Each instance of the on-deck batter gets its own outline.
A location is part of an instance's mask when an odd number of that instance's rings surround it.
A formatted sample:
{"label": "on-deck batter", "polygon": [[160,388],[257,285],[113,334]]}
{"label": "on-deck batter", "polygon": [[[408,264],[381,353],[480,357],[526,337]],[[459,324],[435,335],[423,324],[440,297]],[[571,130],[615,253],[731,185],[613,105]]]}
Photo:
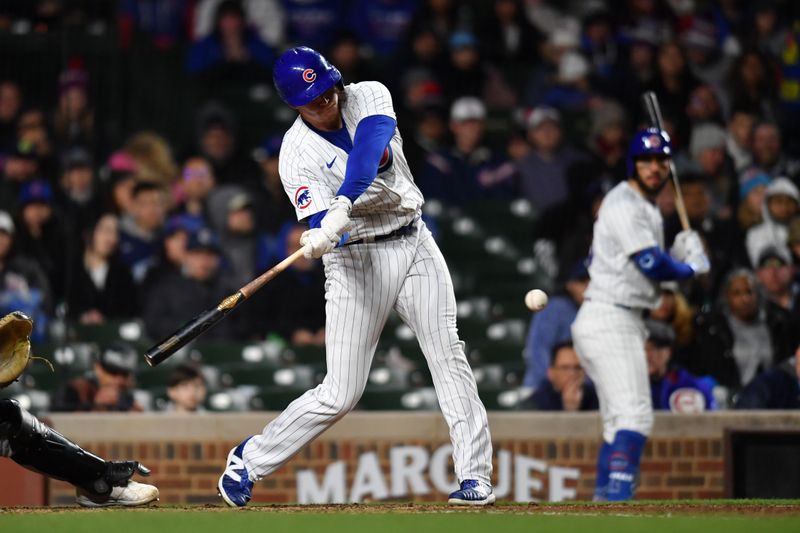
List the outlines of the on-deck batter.
{"label": "on-deck batter", "polygon": [[593,235],[589,283],[583,303],[572,326],[573,340],[581,362],[597,388],[603,425],[603,441],[598,458],[595,500],[625,500],[633,497],[642,450],[654,423],[645,351],[646,329],[642,319],[645,311],[657,307],[660,281],[683,279],[708,272],[709,262],[698,234],[690,229],[679,233],[669,255],[664,250],[663,221],[654,199],[668,181],[671,147],[668,135],[662,130],[651,128],[637,132],[630,144],[627,163],[627,178],[610,191],[601,204]]}
{"label": "on-deck batter", "polygon": [[439,403],[450,431],[455,469],[462,488],[450,495],[450,503],[481,505],[495,502],[490,483],[492,448],[486,413],[456,329],[456,303],[451,279],[442,254],[420,216],[423,197],[414,182],[404,154],[389,91],[377,81],[343,85],[339,71],[313,49],[298,47],[286,51],[274,65],[274,82],[283,100],[301,114],[285,135],[280,154],[280,173],[284,188],[300,219],[308,219],[310,228],[301,239],[307,257],[323,257],[326,277],[326,348],[327,374],[323,382],[294,401],[258,435],[248,438],[229,453],[227,467],[217,486],[223,498],[230,506],[244,506],[250,500],[253,483],[270,474],[354,407],[362,395],[379,337],[391,310],[395,309],[417,336],[431,372]]}

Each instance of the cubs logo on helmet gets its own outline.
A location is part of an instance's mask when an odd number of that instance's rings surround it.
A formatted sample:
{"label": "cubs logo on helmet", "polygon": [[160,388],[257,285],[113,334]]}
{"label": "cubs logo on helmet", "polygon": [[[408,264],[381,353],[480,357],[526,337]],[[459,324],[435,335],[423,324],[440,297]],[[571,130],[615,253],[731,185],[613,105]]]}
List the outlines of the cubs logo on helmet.
{"label": "cubs logo on helmet", "polygon": [[294,197],[296,207],[301,210],[307,208],[312,202],[312,198],[310,190],[308,186],[300,186],[296,191]]}
{"label": "cubs logo on helmet", "polygon": [[303,71],[303,78],[306,82],[311,83],[315,81],[316,79],[316,74],[313,69],[309,68]]}
{"label": "cubs logo on helmet", "polygon": [[668,157],[672,155],[671,143],[670,138],[666,131],[652,127],[640,130],[633,136],[630,143],[627,158],[627,166],[628,176],[634,176],[635,172],[635,159],[642,156],[649,155],[658,155]]}

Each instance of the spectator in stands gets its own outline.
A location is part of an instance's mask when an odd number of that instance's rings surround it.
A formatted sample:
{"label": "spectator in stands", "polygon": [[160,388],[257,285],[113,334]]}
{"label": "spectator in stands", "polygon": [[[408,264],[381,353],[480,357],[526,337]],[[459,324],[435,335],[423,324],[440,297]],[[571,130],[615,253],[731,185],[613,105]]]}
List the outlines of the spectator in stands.
{"label": "spectator in stands", "polygon": [[66,220],[71,239],[79,242],[83,235],[104,211],[104,206],[96,187],[91,155],[85,149],[76,147],[66,152],[63,158],[59,195],[57,197],[57,202]]}
{"label": "spectator in stands", "polygon": [[542,103],[544,93],[557,75],[559,66],[562,56],[572,52],[576,52],[579,48],[580,42],[579,27],[560,23],[555,26],[539,30],[547,33],[548,37],[546,41],[542,43],[540,51],[542,61],[535,64],[528,74],[524,92],[524,105],[531,107],[536,106]]}
{"label": "spectator in stands", "polygon": [[[718,85],[724,82],[733,62],[734,48],[721,48],[719,34],[713,23],[696,16],[689,22],[690,26],[681,34],[681,42],[686,49],[690,69],[695,76],[704,83]],[[738,43],[736,49],[738,54]]]}
{"label": "spectator in stands", "polygon": [[136,134],[125,143],[124,150],[134,161],[136,176],[139,181],[146,181],[155,183],[166,189],[170,188],[179,177],[179,168],[173,159],[171,147],[163,137],[153,132],[145,131]]}
{"label": "spectator in stands", "polygon": [[763,292],[765,297],[771,302],[788,311],[796,313],[800,310],[800,288],[793,278],[791,256],[776,248],[765,248],[761,253],[757,264],[756,277],[760,288]]}
{"label": "spectator in stands", "polygon": [[[167,271],[154,280],[144,295],[142,316],[147,334],[154,339],[162,339],[177,328],[182,321],[214,306],[238,289],[229,279],[222,270],[222,259],[218,239],[210,229],[204,228],[189,236],[185,261],[180,271]],[[203,335],[207,339],[235,339],[240,333],[240,324],[243,313],[231,315]]]}
{"label": "spectator in stands", "polygon": [[54,179],[58,171],[59,162],[48,130],[46,115],[42,109],[35,107],[23,110],[20,114],[17,124],[17,138],[19,143],[25,146],[32,146],[38,163],[40,176],[49,179]]}
{"label": "spectator in stands", "polygon": [[568,341],[555,345],[552,350],[550,366],[547,370],[547,378],[540,383],[533,395],[523,402],[523,408],[547,411],[564,411],[569,412],[598,410],[599,406],[594,386],[586,380],[585,372],[582,368],[572,343]]}
{"label": "spectator in stands", "polygon": [[42,341],[46,336],[47,316],[53,312],[54,300],[47,276],[40,266],[32,259],[14,249],[15,226],[11,216],[6,211],[0,211],[0,313],[5,314],[15,311],[21,311],[34,319],[34,330],[31,337],[34,341]]}
{"label": "spectator in stands", "polygon": [[773,67],[762,53],[757,50],[752,49],[744,52],[737,57],[731,69],[727,86],[729,92],[728,97],[731,106],[735,108],[747,108],[755,110],[758,115],[774,121],[777,117],[777,97]]}
{"label": "spectator in stands", "polygon": [[16,207],[15,200],[24,184],[38,176],[40,168],[34,145],[29,143],[19,142],[13,151],[4,158],[0,158],[2,174],[0,178],[0,209],[12,210]]}
{"label": "spectator in stands", "polygon": [[18,222],[15,240],[16,249],[39,264],[47,275],[55,298],[59,300],[64,294],[64,278],[68,255],[72,251],[76,243],[68,242],[63,220],[59,218],[53,208],[53,189],[46,181],[34,180],[23,184],[18,201],[19,209]]}
{"label": "spectator in stands", "polygon": [[443,112],[437,106],[428,106],[415,112],[412,120],[413,134],[404,139],[404,151],[411,170],[414,175],[421,175],[426,159],[442,149],[447,131],[447,122]]}
{"label": "spectator in stands", "polygon": [[100,324],[110,319],[133,318],[138,312],[138,292],[130,272],[117,253],[119,238],[118,218],[112,213],[106,213],[97,218],[93,226],[88,227],[84,233],[84,252],[78,256],[70,269],[71,277],[67,290],[68,316],[82,324]]}
{"label": "spectator in stands", "polygon": [[662,322],[647,320],[645,324],[648,332],[645,348],[650,382],[653,410],[666,410],[678,413],[695,413],[719,409],[713,394],[714,379],[697,377],[672,362],[673,349],[675,342],[675,334],[671,326]]}
{"label": "spectator in stands", "polygon": [[203,75],[205,80],[218,82],[266,80],[275,58],[274,51],[260,37],[257,32],[248,27],[244,9],[238,0],[224,0],[218,5],[215,15],[214,29],[210,34],[191,45],[187,61],[187,66],[190,74]]}
{"label": "spectator in stands", "polygon": [[788,225],[792,218],[800,212],[800,193],[795,185],[788,179],[784,177],[779,177],[772,180],[765,190],[765,197],[763,211],[763,222],[750,228],[746,235],[746,245],[750,264],[756,266],[761,253],[765,248],[774,247],[786,255],[789,253],[787,241],[788,237]]}
{"label": "spectator in stands", "polygon": [[796,216],[790,223],[789,228],[788,244],[792,255],[793,264],[795,268],[795,276],[796,280],[800,280],[800,216]]}
{"label": "spectator in stands", "polygon": [[649,318],[653,321],[662,322],[670,327],[675,338],[672,347],[678,359],[683,361],[694,338],[694,328],[695,312],[678,286],[677,282],[661,282],[661,299],[657,308],[650,311]]}
{"label": "spectator in stands", "polygon": [[216,104],[210,104],[202,108],[198,116],[198,142],[199,154],[211,163],[218,184],[226,184],[233,183],[243,185],[251,184],[258,174],[258,170],[251,161],[239,153],[238,141],[236,135],[236,127],[234,119],[226,109]]}
{"label": "spectator in stands", "polygon": [[641,94],[648,88],[652,86],[656,73],[656,54],[659,43],[658,37],[649,28],[642,26],[628,30],[620,35],[621,44],[625,45],[620,54],[620,58],[615,67],[614,72],[608,83],[600,86],[604,92],[616,98],[628,110],[631,124],[640,124],[643,112],[640,103]]}
{"label": "spectator in stands", "polygon": [[170,401],[164,406],[164,411],[180,413],[205,413],[203,406],[207,392],[207,385],[202,373],[193,366],[183,364],[174,368],[167,378],[167,395]]}
{"label": "spectator in stands", "polygon": [[138,283],[142,282],[148,269],[154,264],[160,247],[160,232],[165,219],[166,205],[165,191],[157,184],[150,182],[138,182],[134,187],[133,191],[132,214],[120,217],[120,241],[119,248],[122,260],[130,269],[134,279]]}
{"label": "spectator in stands", "polygon": [[792,353],[800,341],[800,327],[795,316],[771,302],[763,302],[759,296],[755,278],[750,270],[734,269],[728,276],[722,287],[720,307],[697,315],[695,327],[695,341],[691,357],[687,362],[690,371],[698,375],[710,375],[721,385],[735,392],[761,372],[780,362]]}
{"label": "spectator in stands", "polygon": [[21,110],[23,101],[21,90],[19,84],[14,81],[8,79],[4,79],[0,81],[0,155],[4,155],[14,150],[17,140],[17,126],[16,121]]}
{"label": "spectator in stands", "polygon": [[800,350],[797,350],[793,357],[759,375],[743,388],[736,398],[734,404],[736,409],[800,409]]}
{"label": "spectator in stands", "polygon": [[[616,179],[626,173],[625,158],[627,151],[627,119],[625,111],[620,105],[612,100],[605,100],[601,105],[591,112],[591,123],[587,145],[590,152],[596,159],[588,164],[596,169],[592,172],[587,172],[586,180],[580,188],[583,189],[588,186],[588,182],[597,179]],[[575,184],[572,184],[573,202]],[[599,168],[595,165],[600,162]]]}
{"label": "spectator in stands", "polygon": [[512,189],[513,166],[486,144],[484,137],[486,109],[482,101],[474,97],[463,97],[453,102],[450,115],[450,129],[453,135],[453,145],[445,148],[429,156],[419,180],[419,185],[426,198],[434,198],[442,201],[447,205],[466,206],[473,202],[491,197],[510,197]]}
{"label": "spectator in stands", "polygon": [[257,226],[260,232],[265,232],[270,235],[275,235],[286,222],[296,220],[296,214],[292,203],[288,201],[279,174],[278,158],[283,137],[277,135],[266,138],[259,147],[253,151],[253,158],[259,166],[260,176],[249,192],[253,198]]}
{"label": "spectator in stands", "polygon": [[[538,56],[538,49],[542,36],[528,21],[525,16],[523,4],[520,0],[499,0],[492,3],[490,12],[479,20],[479,28],[477,34],[482,56],[492,63],[513,69],[524,75],[524,70],[522,66],[534,62]],[[521,84],[524,80],[509,80],[515,85]]]}
{"label": "spectator in stands", "polygon": [[[560,57],[556,77],[554,81],[544,93],[541,100],[538,104],[553,107],[567,115],[570,121],[574,120],[581,124],[588,121],[588,114],[590,109],[599,105],[602,100],[594,93],[589,79],[590,73],[590,65],[583,55],[577,52],[567,52]],[[581,131],[577,126],[574,134],[586,134],[586,127]]]}
{"label": "spectator in stands", "polygon": [[688,138],[690,125],[685,113],[691,92],[699,83],[697,79],[688,68],[686,58],[682,49],[676,42],[667,42],[660,47],[657,58],[658,71],[651,89],[656,92],[665,118],[672,118],[676,123],[677,137],[675,141]]}
{"label": "spectator in stands", "polygon": [[755,167],[752,167],[739,174],[739,203],[737,213],[737,220],[740,231],[745,232],[763,221],[763,209],[765,198],[766,189],[772,178],[763,171]]}
{"label": "spectator in stands", "polygon": [[230,276],[236,286],[242,286],[256,277],[256,227],[253,201],[247,193],[239,193],[228,200],[226,223],[220,237],[220,243],[223,254],[227,261],[230,272]]}
{"label": "spectator in stands", "polygon": [[136,162],[130,155],[125,152],[120,150],[112,154],[109,158],[107,165],[108,175],[105,194],[106,201],[106,205],[110,208],[119,216],[131,215],[133,210],[133,190],[137,182],[136,177]]}
{"label": "spectator in stands", "polygon": [[51,410],[56,411],[130,412],[143,410],[135,401],[133,393],[134,377],[139,355],[134,347],[122,341],[115,341],[102,350],[95,361],[92,376],[72,379],[63,387],[55,392],[51,400]]}
{"label": "spectator in stands", "polygon": [[185,214],[177,214],[169,217],[165,223],[162,235],[160,253],[156,262],[148,271],[142,286],[144,294],[150,290],[155,280],[160,279],[170,273],[180,273],[186,258],[186,250],[190,236],[205,227],[205,221],[197,217]]}
{"label": "spectator in stands", "polygon": [[712,123],[718,125],[723,123],[722,104],[713,86],[703,84],[694,88],[690,94],[685,113],[690,120],[693,126],[705,123]]}
{"label": "spectator in stands", "polygon": [[326,50],[344,19],[344,12],[346,4],[345,0],[284,0],[283,4],[286,15],[286,30],[288,42],[308,46],[316,50]]}
{"label": "spectator in stands", "polygon": [[740,173],[749,167],[752,163],[752,147],[753,129],[756,119],[756,114],[748,108],[742,107],[734,107],[730,113],[727,125],[726,151],[727,156],[731,158],[735,172]]}
{"label": "spectator in stands", "polygon": [[[281,0],[242,0],[242,6],[246,15],[247,24],[255,30],[263,41],[273,48],[283,45],[285,40],[286,15],[283,8]],[[198,0],[194,13],[192,37],[196,40],[200,40],[213,32],[217,11],[223,0]]]}
{"label": "spectator in stands", "polygon": [[173,212],[191,216],[209,221],[207,200],[215,185],[216,181],[213,169],[208,161],[202,157],[191,157],[184,162],[180,187],[180,194],[184,199]]}
{"label": "spectator in stands", "polygon": [[60,74],[58,82],[58,106],[53,115],[52,121],[55,141],[60,147],[85,146],[96,147],[95,142],[104,140],[96,138],[96,128],[94,112],[89,105],[88,88],[88,77],[81,60],[72,60],[66,69]]}
{"label": "spectator in stands", "polygon": [[733,171],[725,157],[726,132],[721,126],[711,123],[702,123],[694,126],[691,131],[689,150],[691,158],[688,170],[699,172],[704,176],[708,183],[712,201],[711,212],[715,216],[724,219],[732,218],[731,206],[739,193]]}
{"label": "spectator in stands", "polygon": [[749,44],[766,56],[769,60],[776,61],[780,59],[787,45],[787,30],[785,26],[786,21],[779,17],[777,2],[758,2],[753,8],[753,26],[747,37],[749,37]]}
{"label": "spectator in stands", "polygon": [[[417,7],[417,0],[351,0],[350,11],[348,18],[349,26],[359,37],[361,41],[374,55],[384,58],[391,57],[405,38]],[[331,63],[338,65],[332,58]]]}
{"label": "spectator in stands", "polygon": [[[253,336],[262,337],[269,332],[277,333],[288,342],[297,346],[324,346],[325,338],[325,280],[321,261],[301,257],[289,268],[273,280],[252,298],[249,329]],[[281,250],[276,260],[282,260],[300,247],[300,237],[306,228],[296,223],[288,224],[277,238]],[[274,302],[283,302],[279,308]]]}
{"label": "spectator in stands", "polygon": [[465,96],[477,97],[484,101],[487,106],[492,109],[510,109],[516,102],[517,96],[513,90],[507,83],[500,72],[493,66],[483,61],[480,55],[477,39],[473,33],[462,31],[456,31],[449,39],[449,45],[450,51],[449,62],[445,75],[441,78],[446,99],[451,102]]}
{"label": "spectator in stands", "polygon": [[537,210],[541,212],[561,205],[569,198],[569,168],[581,159],[579,152],[564,140],[559,112],[551,107],[537,107],[530,114],[527,124],[527,138],[532,147],[531,152],[517,164],[519,187],[523,197],[527,198]]}
{"label": "spectator in stands", "polygon": [[532,316],[523,355],[526,367],[523,384],[527,388],[534,390],[542,383],[552,362],[553,349],[557,346],[571,340],[571,325],[583,300],[584,293],[588,284],[589,278],[585,259],[572,266],[563,285],[563,289],[553,296],[546,307]]}
{"label": "spectator in stands", "polygon": [[757,124],[753,131],[753,144],[752,148],[753,158],[753,164],[763,170],[773,178],[783,176],[793,180],[800,179],[800,161],[790,157],[783,153],[781,133],[777,124],[773,122],[764,121]]}
{"label": "spectator in stands", "polygon": [[331,45],[330,49],[327,55],[331,64],[335,65],[340,72],[345,83],[354,83],[376,79],[377,75],[372,69],[362,53],[362,44],[357,35],[353,32],[344,30],[337,35]]}

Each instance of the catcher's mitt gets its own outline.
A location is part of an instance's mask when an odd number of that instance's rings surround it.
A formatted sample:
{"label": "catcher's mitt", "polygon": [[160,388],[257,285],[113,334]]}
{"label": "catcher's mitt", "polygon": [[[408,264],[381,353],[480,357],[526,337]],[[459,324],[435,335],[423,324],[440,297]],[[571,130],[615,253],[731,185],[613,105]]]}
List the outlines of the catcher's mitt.
{"label": "catcher's mitt", "polygon": [[25,369],[29,361],[31,349],[30,336],[33,326],[33,320],[20,311],[15,311],[0,319],[0,388],[7,386],[18,378]]}

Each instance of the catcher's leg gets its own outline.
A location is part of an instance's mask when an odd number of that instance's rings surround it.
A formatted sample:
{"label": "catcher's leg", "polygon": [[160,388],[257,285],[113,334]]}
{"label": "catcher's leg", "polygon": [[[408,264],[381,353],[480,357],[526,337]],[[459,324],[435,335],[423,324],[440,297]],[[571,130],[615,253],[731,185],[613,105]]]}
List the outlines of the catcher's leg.
{"label": "catcher's leg", "polygon": [[149,470],[135,461],[108,462],[84,450],[76,444],[43,423],[24,409],[14,400],[0,400],[0,439],[5,438],[9,442],[12,460],[29,469],[72,484],[78,488],[79,495],[78,502],[84,505],[96,506],[107,505],[137,505],[158,499],[158,490],[154,487],[129,481],[134,474],[149,475]]}

